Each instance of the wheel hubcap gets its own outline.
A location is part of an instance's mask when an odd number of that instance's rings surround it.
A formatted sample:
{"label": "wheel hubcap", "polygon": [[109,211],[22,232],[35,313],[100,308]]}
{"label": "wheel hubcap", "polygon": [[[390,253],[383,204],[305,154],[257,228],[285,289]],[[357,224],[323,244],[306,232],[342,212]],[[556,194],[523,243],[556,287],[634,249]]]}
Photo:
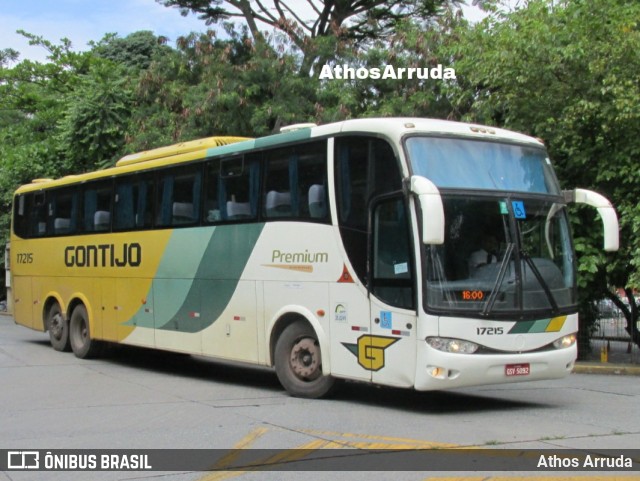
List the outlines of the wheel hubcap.
{"label": "wheel hubcap", "polygon": [[51,321],[50,330],[52,334],[56,339],[60,339],[63,333],[63,320],[61,314],[57,313],[52,317]]}
{"label": "wheel hubcap", "polygon": [[304,380],[312,380],[316,378],[320,375],[320,351],[314,339],[308,338],[303,338],[295,343],[292,349],[290,362],[292,370],[297,377]]}

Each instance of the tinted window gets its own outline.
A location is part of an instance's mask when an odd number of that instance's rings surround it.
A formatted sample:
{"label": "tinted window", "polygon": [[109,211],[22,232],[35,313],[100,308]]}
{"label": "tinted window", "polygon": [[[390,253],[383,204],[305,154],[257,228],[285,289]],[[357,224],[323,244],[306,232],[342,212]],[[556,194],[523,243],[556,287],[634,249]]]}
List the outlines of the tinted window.
{"label": "tinted window", "polygon": [[406,308],[412,308],[414,303],[413,282],[413,270],[411,258],[411,246],[408,213],[402,197],[398,197],[381,203],[376,206],[374,213],[373,240],[373,280],[372,291],[378,298],[391,305]]}
{"label": "tinted window", "polygon": [[260,164],[258,155],[247,155],[218,160],[212,160],[208,168],[207,205],[211,206],[215,204],[214,210],[208,207],[207,218],[210,222],[245,220],[256,219],[258,214],[258,208],[260,181]]}
{"label": "tinted window", "polygon": [[177,167],[161,172],[159,177],[157,198],[156,225],[161,226],[169,226],[192,225],[199,221],[201,181],[201,169],[199,165]]}
{"label": "tinted window", "polygon": [[149,228],[153,226],[153,207],[154,183],[152,174],[141,174],[139,175],[123,177],[116,180],[115,194],[115,210],[114,229],[118,230],[141,229]]}
{"label": "tinted window", "polygon": [[266,153],[266,172],[263,207],[264,214],[268,219],[281,218],[297,218],[328,219],[328,209],[326,179],[326,142],[315,142],[313,143],[274,150]]}
{"label": "tinted window", "polygon": [[371,200],[379,195],[399,190],[402,186],[399,165],[390,145],[382,139],[367,137],[345,137],[336,139],[335,150],[336,187],[340,228],[342,240],[351,262],[361,280],[366,281],[368,211]]}
{"label": "tinted window", "polygon": [[48,191],[47,196],[47,233],[53,235],[68,235],[78,232],[78,194],[76,190],[72,188],[65,188]]}
{"label": "tinted window", "polygon": [[103,181],[101,182],[92,182],[85,185],[83,197],[83,204],[81,224],[83,232],[94,232],[109,231],[111,228],[111,203],[112,185],[111,181]]}

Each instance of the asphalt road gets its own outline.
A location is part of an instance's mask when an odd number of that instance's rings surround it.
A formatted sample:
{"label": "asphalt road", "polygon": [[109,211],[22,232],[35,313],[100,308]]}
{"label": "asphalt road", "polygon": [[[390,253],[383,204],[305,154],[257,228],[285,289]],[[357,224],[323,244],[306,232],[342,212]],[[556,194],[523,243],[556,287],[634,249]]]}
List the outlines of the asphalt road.
{"label": "asphalt road", "polygon": [[[49,346],[47,335],[14,325],[12,318],[0,315],[0,449],[226,449],[230,448],[279,449],[290,454],[342,446],[377,449],[384,448],[468,447],[498,449],[549,449],[556,453],[563,448],[588,449],[637,449],[640,445],[640,381],[639,377],[573,373],[567,379],[424,393],[346,382],[332,399],[308,400],[289,397],[279,385],[273,371],[193,357],[114,346],[99,360],[79,360],[69,353],[58,353]],[[186,472],[0,472],[0,480],[93,480],[148,479],[164,481],[237,479],[241,481],[295,479],[391,479],[398,480],[461,479],[452,472],[353,472],[345,473],[309,472]],[[541,479],[542,473],[512,472],[508,473],[465,473],[465,480]],[[561,479],[617,479],[593,469],[578,473],[562,472]],[[626,472],[623,479],[640,479],[637,473]],[[544,473],[548,480],[559,473]]]}

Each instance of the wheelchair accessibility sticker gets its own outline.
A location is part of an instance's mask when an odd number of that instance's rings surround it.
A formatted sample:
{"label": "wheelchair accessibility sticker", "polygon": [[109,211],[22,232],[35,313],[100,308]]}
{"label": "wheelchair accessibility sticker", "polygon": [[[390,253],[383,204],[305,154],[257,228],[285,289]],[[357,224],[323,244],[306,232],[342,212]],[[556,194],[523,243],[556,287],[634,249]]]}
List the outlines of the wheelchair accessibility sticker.
{"label": "wheelchair accessibility sticker", "polygon": [[523,201],[512,201],[512,206],[514,214],[515,219],[526,219],[526,212],[525,208],[524,203]]}

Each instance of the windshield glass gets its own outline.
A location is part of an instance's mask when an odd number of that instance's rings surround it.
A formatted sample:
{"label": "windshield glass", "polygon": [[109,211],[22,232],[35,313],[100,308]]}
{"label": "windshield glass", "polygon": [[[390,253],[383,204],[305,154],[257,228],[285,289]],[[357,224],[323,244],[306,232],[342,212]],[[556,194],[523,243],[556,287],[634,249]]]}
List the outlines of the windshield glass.
{"label": "windshield glass", "polygon": [[559,195],[559,188],[545,150],[537,147],[455,138],[443,138],[414,136],[406,139],[406,146],[411,164],[413,174],[429,178],[438,188],[457,188],[528,192]]}
{"label": "windshield glass", "polygon": [[532,315],[551,314],[575,306],[575,284],[572,252],[566,213],[563,206],[548,200],[507,197],[471,197],[467,194],[447,194],[443,195],[446,228],[444,245],[427,245],[426,279],[426,305],[431,308],[490,317],[518,313],[525,318],[528,312]]}

